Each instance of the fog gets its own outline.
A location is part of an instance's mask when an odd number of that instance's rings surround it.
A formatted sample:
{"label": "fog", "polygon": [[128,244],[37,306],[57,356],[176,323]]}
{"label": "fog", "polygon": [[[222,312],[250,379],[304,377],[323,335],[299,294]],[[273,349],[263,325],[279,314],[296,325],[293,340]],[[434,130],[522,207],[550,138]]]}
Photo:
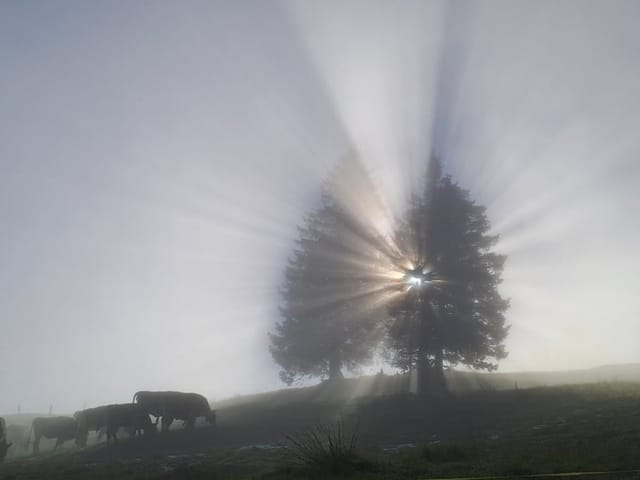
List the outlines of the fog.
{"label": "fog", "polygon": [[60,413],[105,403],[128,401],[137,389],[197,390],[212,399],[282,387],[268,349],[268,333],[278,319],[278,291],[297,227],[317,200],[324,178],[342,155],[357,150],[392,211],[400,214],[432,151],[478,202],[487,206],[494,232],[502,237],[496,249],[508,255],[502,291],[512,302],[507,321],[512,325],[500,371],[566,369],[640,361],[640,283],[634,274],[640,270],[638,209],[640,81],[638,2],[594,2],[322,2],[5,2],[0,5],[0,342],[0,412],[55,410]]}

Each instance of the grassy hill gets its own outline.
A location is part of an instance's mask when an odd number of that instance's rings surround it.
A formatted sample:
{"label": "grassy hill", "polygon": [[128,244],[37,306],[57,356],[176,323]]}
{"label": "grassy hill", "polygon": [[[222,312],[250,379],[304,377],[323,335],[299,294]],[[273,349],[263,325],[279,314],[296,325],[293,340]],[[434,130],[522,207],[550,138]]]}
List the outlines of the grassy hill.
{"label": "grassy hill", "polygon": [[[79,452],[71,449],[55,454],[48,452],[39,457],[13,458],[0,468],[0,479],[38,478],[59,479],[104,478],[146,479],[195,478],[277,480],[281,479],[334,478],[326,464],[311,467],[294,462],[292,455],[295,450],[287,438],[301,438],[316,426],[343,423],[347,440],[354,431],[357,436],[357,467],[348,476],[352,478],[381,479],[414,479],[471,476],[505,475],[511,478],[522,475],[567,472],[640,470],[640,383],[603,383],[510,390],[492,390],[458,393],[442,399],[426,399],[406,394],[361,397],[351,401],[308,401],[303,397],[287,402],[242,402],[218,408],[219,422],[216,428],[204,427],[191,431],[180,430],[147,438],[123,439],[114,446],[96,445]],[[588,478],[638,478],[619,474]]]}
{"label": "grassy hill", "polygon": [[[45,452],[41,457],[10,458],[0,469],[0,478],[131,478],[171,478],[264,479],[333,478],[327,467],[310,467],[293,461],[294,446],[290,439],[302,439],[317,427],[342,425],[345,442],[353,432],[357,437],[357,466],[349,475],[353,478],[382,479],[408,479],[466,476],[542,474],[564,472],[640,470],[640,383],[620,380],[640,380],[638,365],[600,368],[575,372],[480,374],[448,372],[455,391],[444,399],[423,398],[407,393],[409,377],[377,375],[302,388],[294,388],[230,399],[217,403],[218,424],[216,428],[201,426],[194,431],[178,430],[148,438],[123,439],[115,445],[93,445],[82,451],[70,448],[58,453]],[[637,478],[637,473],[625,476],[614,474],[591,478]],[[15,417],[7,417],[10,426]]]}

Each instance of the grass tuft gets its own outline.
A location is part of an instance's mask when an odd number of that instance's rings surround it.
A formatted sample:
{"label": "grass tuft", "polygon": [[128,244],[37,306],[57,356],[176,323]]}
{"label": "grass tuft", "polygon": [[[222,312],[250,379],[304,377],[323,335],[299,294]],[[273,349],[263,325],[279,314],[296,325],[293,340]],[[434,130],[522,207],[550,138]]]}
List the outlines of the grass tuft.
{"label": "grass tuft", "polygon": [[300,464],[317,473],[345,474],[357,471],[371,470],[373,465],[359,456],[357,449],[358,438],[356,427],[351,433],[347,433],[342,418],[339,422],[308,428],[297,434],[285,436],[287,454],[296,463]]}

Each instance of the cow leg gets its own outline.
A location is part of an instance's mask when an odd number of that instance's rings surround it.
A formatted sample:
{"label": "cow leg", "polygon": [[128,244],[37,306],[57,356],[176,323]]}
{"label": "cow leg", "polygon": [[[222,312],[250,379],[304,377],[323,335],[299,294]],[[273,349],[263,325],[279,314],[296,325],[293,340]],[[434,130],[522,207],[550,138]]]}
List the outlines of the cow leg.
{"label": "cow leg", "polygon": [[88,431],[84,432],[82,432],[78,433],[76,441],[76,445],[81,448],[85,448],[87,444],[88,440]]}
{"label": "cow leg", "polygon": [[63,445],[64,441],[62,438],[57,438],[56,441],[56,443],[54,447],[54,451],[59,447]]}
{"label": "cow leg", "polygon": [[189,417],[186,421],[186,428],[190,429],[194,429],[195,427],[195,417]]}
{"label": "cow leg", "polygon": [[8,450],[11,446],[12,444],[11,442],[7,443],[5,438],[0,443],[0,465],[4,460],[6,456]]}
{"label": "cow leg", "polygon": [[109,444],[111,439],[113,439],[114,443],[117,441],[117,428],[109,427],[108,427],[106,432],[107,440],[107,444]]}
{"label": "cow leg", "polygon": [[173,421],[173,418],[169,416],[163,416],[162,419],[162,432],[167,432],[169,429]]}
{"label": "cow leg", "polygon": [[37,434],[34,434],[33,454],[35,455],[39,453],[39,446],[41,435]]}

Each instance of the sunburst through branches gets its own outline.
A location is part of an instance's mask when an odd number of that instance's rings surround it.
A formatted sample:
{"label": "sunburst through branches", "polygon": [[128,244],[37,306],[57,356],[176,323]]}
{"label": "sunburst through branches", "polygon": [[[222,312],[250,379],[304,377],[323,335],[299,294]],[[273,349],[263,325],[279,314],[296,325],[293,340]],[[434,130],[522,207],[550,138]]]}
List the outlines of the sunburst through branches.
{"label": "sunburst through branches", "polygon": [[[436,372],[435,378],[442,377],[443,364],[465,363],[478,368],[493,368],[485,359],[504,357],[502,342],[506,334],[503,314],[509,304],[496,292],[504,258],[491,252],[495,237],[488,235],[489,225],[483,209],[470,200],[468,194],[440,172],[439,163],[432,162],[424,192],[414,197],[404,217],[399,219],[393,217],[378,194],[375,184],[357,156],[349,154],[334,170],[324,186],[319,207],[307,217],[285,271],[281,307],[282,319],[271,336],[271,353],[281,367],[281,379],[289,384],[304,377],[341,378],[343,370],[356,371],[382,350],[387,351],[390,363],[403,370],[414,369]],[[429,384],[423,372],[422,386]]]}

